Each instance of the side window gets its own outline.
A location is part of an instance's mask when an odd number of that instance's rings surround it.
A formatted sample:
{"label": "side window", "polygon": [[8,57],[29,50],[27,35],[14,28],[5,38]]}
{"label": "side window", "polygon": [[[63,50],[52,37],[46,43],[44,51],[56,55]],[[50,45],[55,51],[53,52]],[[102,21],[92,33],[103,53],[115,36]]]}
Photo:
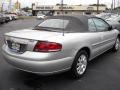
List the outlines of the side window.
{"label": "side window", "polygon": [[96,27],[94,21],[93,23],[93,19],[88,19],[88,27],[90,32],[95,32],[96,31]]}
{"label": "side window", "polygon": [[93,20],[96,26],[98,32],[108,31],[108,29],[109,25],[101,19],[95,18],[93,18]]}

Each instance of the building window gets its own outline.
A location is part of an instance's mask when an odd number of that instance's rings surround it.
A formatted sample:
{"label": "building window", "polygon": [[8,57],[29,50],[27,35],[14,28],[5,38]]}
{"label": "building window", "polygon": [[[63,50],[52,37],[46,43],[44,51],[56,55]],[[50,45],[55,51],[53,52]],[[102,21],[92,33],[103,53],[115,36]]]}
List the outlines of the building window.
{"label": "building window", "polygon": [[60,14],[58,11],[57,14]]}
{"label": "building window", "polygon": [[67,10],[65,13],[66,14],[68,14]]}

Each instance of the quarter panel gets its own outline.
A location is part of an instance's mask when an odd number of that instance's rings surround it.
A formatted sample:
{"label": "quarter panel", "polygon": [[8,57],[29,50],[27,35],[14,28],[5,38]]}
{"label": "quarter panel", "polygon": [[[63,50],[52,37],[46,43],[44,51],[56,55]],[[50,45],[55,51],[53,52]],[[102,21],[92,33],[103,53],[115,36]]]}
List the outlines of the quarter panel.
{"label": "quarter panel", "polygon": [[92,33],[68,33],[66,34],[65,32],[65,36],[48,39],[51,41],[55,41],[61,43],[63,46],[62,53],[63,51],[63,56],[67,57],[65,56],[75,57],[75,56],[79,50],[83,48],[83,47],[87,47],[89,48],[91,52],[90,59],[94,56],[100,53],[99,50],[101,48],[97,48],[99,47],[99,45],[95,46],[97,45],[94,45],[100,42],[101,42],[101,38],[99,34],[94,32],[90,32]]}

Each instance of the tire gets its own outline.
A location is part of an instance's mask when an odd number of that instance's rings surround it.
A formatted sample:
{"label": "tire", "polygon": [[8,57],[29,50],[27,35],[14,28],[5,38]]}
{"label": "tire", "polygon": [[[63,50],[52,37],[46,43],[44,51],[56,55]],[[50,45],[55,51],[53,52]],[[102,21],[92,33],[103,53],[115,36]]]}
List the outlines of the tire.
{"label": "tire", "polygon": [[[87,68],[88,62],[88,53],[84,50],[82,50],[78,52],[74,60],[73,64],[71,68],[71,73],[73,78],[78,79],[82,77],[85,73]],[[84,61],[83,62],[83,60],[84,60]]]}
{"label": "tire", "polygon": [[112,49],[112,51],[117,52],[119,49],[120,41],[118,36],[116,40],[116,41]]}
{"label": "tire", "polygon": [[1,22],[1,24],[4,24],[4,22]]}
{"label": "tire", "polygon": [[8,20],[4,21],[7,23],[10,21]]}

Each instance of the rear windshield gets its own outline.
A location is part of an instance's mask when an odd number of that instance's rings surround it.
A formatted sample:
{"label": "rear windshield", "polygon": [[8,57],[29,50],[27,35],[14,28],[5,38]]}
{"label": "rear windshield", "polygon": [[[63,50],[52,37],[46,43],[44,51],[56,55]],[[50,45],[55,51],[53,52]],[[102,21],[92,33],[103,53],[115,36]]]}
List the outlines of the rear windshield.
{"label": "rear windshield", "polygon": [[85,16],[76,17],[72,16],[63,16],[65,17],[61,16],[55,16],[51,17],[48,17],[46,20],[34,27],[34,30],[40,30],[49,31],[60,32],[64,30],[66,32],[88,32],[88,18]]}
{"label": "rear windshield", "polygon": [[55,29],[53,28],[57,29],[55,28],[60,29],[64,29],[68,26],[69,22],[69,20],[55,19],[50,19],[46,20],[38,25],[38,27],[45,28],[52,28]]}

